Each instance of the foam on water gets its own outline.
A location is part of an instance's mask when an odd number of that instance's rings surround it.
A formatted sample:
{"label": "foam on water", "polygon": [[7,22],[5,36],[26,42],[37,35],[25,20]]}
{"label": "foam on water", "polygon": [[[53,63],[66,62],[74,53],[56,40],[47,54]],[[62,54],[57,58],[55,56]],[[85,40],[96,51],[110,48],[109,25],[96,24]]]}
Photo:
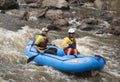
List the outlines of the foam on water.
{"label": "foam on water", "polygon": [[[6,82],[11,80],[13,82],[17,80],[13,79],[18,77],[16,75],[21,76],[18,80],[31,81],[36,81],[49,82],[49,80],[56,81],[54,82],[59,82],[60,80],[63,82],[79,82],[80,79],[81,81],[82,82],[92,82],[92,80],[88,78],[84,79],[85,78],[77,78],[77,77],[73,75],[69,75],[65,74],[53,69],[53,68],[45,66],[45,67],[40,66],[36,66],[34,63],[28,64],[26,66],[26,57],[23,52],[24,46],[29,39],[29,37],[26,31],[27,29],[32,35],[40,31],[37,29],[33,29],[28,27],[30,26],[25,26],[20,30],[19,30],[16,32],[7,30],[0,28],[0,37],[3,37],[1,38],[0,39],[0,64],[2,68],[0,70],[2,69],[3,70],[0,74],[5,76],[8,78],[10,78],[6,76],[9,74],[12,78],[8,80],[8,79],[4,81],[5,80],[1,77],[0,76],[0,81]],[[112,75],[117,78],[118,76],[119,78],[120,74],[116,71],[119,71],[119,63],[111,57],[113,57],[116,53],[115,51],[116,49],[119,50],[116,48],[117,49],[113,48],[117,46],[111,47],[113,45],[108,45],[108,43],[106,43],[99,39],[91,36],[84,36],[86,37],[78,38],[77,39],[77,47],[81,54],[89,55],[93,55],[96,54],[101,55],[107,59],[107,63],[104,70],[105,72],[100,76],[104,76],[106,72],[106,74]],[[60,47],[61,45],[62,39],[58,39],[51,42],[54,44],[55,44]],[[102,78],[102,81],[106,82],[107,80],[107,78]],[[8,69],[13,65],[14,66],[12,69]],[[3,66],[7,67],[4,71]],[[10,72],[14,72],[14,74],[8,73]],[[7,73],[3,74],[5,70],[6,72]],[[24,76],[24,79],[21,77]],[[19,71],[19,75],[18,74]],[[6,64],[7,63],[9,64]]]}
{"label": "foam on water", "polygon": [[[119,77],[120,75],[118,72],[119,68],[118,70],[119,66],[119,64],[116,59],[115,61],[113,57],[112,59],[112,56],[116,55],[115,48],[111,45],[109,43],[105,43],[105,42],[97,38],[88,36],[84,36],[86,37],[78,38],[77,39],[77,48],[80,53],[86,55],[95,55],[95,54],[103,56],[106,60],[106,65],[104,69],[105,72],[103,72],[111,75],[112,73],[114,77]],[[60,46],[60,45],[62,41],[62,39],[58,39],[53,41],[56,45]]]}

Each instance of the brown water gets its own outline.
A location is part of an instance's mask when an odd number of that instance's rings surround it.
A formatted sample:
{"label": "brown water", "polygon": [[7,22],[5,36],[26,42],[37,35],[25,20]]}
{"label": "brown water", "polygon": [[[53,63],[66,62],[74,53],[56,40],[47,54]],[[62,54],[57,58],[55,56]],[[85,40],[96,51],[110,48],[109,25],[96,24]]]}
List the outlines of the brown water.
{"label": "brown water", "polygon": [[[115,37],[111,35],[107,34],[100,35],[96,35],[92,33],[83,32],[79,30],[77,31],[80,33],[81,37],[78,37],[77,42],[77,46],[79,51],[83,54],[88,55],[92,55],[97,54],[101,55],[106,58],[106,65],[104,69],[100,72],[101,71],[94,71],[89,73],[81,74],[69,74],[63,73],[50,67],[44,66],[38,66],[36,63],[32,62],[28,64],[26,64],[27,57],[25,55],[23,51],[24,47],[26,43],[29,39],[28,34],[27,36],[26,30],[28,30],[33,34],[38,32],[38,29],[34,29],[28,28],[26,27],[15,32],[16,31],[10,31],[11,29],[14,30],[18,29],[16,24],[12,26],[11,23],[9,25],[8,22],[9,21],[5,22],[9,19],[4,20],[3,21],[1,17],[0,26],[0,82],[120,82],[120,37]],[[55,36],[54,38],[58,37],[57,38],[59,39],[54,40],[53,43],[54,43],[59,46],[60,46],[61,40],[59,37],[61,37],[61,35],[58,35],[57,32],[51,31],[49,35]],[[19,4],[24,3],[24,0],[17,0],[20,1]],[[5,28],[1,26],[5,25],[9,30],[3,29]],[[114,10],[118,9],[117,11],[119,11],[119,9],[114,7],[113,10]],[[114,5],[114,3],[113,2],[113,7]],[[11,20],[10,23],[11,21],[13,25],[13,23]],[[18,26],[22,26],[22,23],[21,25]],[[17,23],[17,22],[18,21],[14,22]],[[117,1],[119,0],[115,0]]]}
{"label": "brown water", "polygon": [[[82,36],[81,37],[77,39],[78,48],[81,53],[87,55],[91,55],[98,54],[104,56],[106,59],[107,63],[105,67],[102,72],[96,71],[95,71],[91,73],[87,73],[82,75],[78,74],[77,75],[73,74],[69,74],[63,73],[50,67],[44,66],[39,66],[32,62],[28,64],[26,64],[27,57],[24,55],[23,51],[25,43],[29,40],[28,36],[27,35],[26,30],[28,30],[32,33],[37,32],[38,29],[31,29],[26,27],[26,28],[19,30],[16,32],[8,30],[6,30],[2,28],[0,28],[0,70],[0,82],[120,82],[120,60],[119,56],[120,50],[120,40],[115,37],[114,37],[111,35],[95,35],[84,33],[86,32],[78,31],[80,32]],[[61,39],[58,39],[52,42],[59,46],[61,41]],[[50,32],[53,36],[54,35],[52,31]]]}

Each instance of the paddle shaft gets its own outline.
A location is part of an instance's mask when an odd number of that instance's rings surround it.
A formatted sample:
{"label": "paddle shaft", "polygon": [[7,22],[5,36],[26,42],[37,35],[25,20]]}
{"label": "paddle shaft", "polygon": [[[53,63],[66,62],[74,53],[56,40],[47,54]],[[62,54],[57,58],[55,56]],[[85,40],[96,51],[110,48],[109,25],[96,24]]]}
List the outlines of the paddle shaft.
{"label": "paddle shaft", "polygon": [[28,35],[30,38],[30,39],[35,40],[34,38],[28,30],[26,31]]}
{"label": "paddle shaft", "polygon": [[[35,57],[39,55],[38,53],[37,55],[33,56],[28,59],[27,58],[27,63],[31,62]],[[34,38],[28,30],[26,31],[28,35],[30,38],[30,39],[35,40]]]}
{"label": "paddle shaft", "polygon": [[37,55],[33,56],[28,59],[27,58],[27,63],[31,62],[35,57],[39,55],[38,53]]}

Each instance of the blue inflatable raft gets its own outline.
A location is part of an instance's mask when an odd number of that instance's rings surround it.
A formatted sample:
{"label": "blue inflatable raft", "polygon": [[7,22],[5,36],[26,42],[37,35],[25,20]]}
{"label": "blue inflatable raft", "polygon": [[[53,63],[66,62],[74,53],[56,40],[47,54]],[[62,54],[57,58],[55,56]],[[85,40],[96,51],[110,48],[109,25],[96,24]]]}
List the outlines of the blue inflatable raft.
{"label": "blue inflatable raft", "polygon": [[45,53],[41,53],[37,52],[37,51],[34,47],[33,45],[34,41],[32,40],[30,40],[26,45],[24,49],[24,51],[25,55],[30,59],[30,61],[34,60],[33,61],[40,65],[44,65],[53,67],[55,69],[59,70],[63,72],[72,73],[80,73],[89,71],[94,70],[101,70],[103,69],[105,65],[105,61],[103,57],[97,55],[93,56],[87,56],[79,54],[77,57],[76,59],[76,57],[72,55],[66,56],[63,51],[64,50],[60,48],[55,46],[48,46],[48,48],[56,48],[57,50],[56,54]]}

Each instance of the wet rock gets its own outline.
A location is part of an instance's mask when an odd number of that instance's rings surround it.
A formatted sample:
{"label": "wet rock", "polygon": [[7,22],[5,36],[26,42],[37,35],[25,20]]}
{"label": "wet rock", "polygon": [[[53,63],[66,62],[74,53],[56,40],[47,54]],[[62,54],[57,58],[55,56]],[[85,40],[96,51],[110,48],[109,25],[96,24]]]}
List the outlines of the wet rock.
{"label": "wet rock", "polygon": [[81,24],[81,25],[76,28],[78,28],[84,31],[94,31],[94,33],[101,34],[105,33],[106,31],[106,29],[110,28],[110,24],[106,21],[100,19],[94,18],[90,18],[88,19],[84,19]]}
{"label": "wet rock", "polygon": [[115,35],[119,36],[120,34],[120,27],[118,26],[113,26],[107,30],[107,32],[112,34]]}
{"label": "wet rock", "polygon": [[36,3],[31,3],[27,5],[31,8],[39,8],[39,5]]}
{"label": "wet rock", "polygon": [[89,25],[85,23],[83,23],[80,27],[81,30],[88,31],[94,30],[93,26]]}
{"label": "wet rock", "polygon": [[28,20],[30,16],[29,12],[27,11],[25,11],[21,19],[24,20],[28,21]]}
{"label": "wet rock", "polygon": [[61,30],[63,29],[60,27],[58,27],[52,24],[51,24],[46,27],[50,30],[62,31]]}
{"label": "wet rock", "polygon": [[58,27],[59,26],[67,26],[68,25],[68,21],[64,19],[58,19],[54,21],[53,24],[54,25]]}
{"label": "wet rock", "polygon": [[110,4],[108,0],[95,0],[94,5],[95,3],[95,7],[101,10],[106,10],[110,9]]}
{"label": "wet rock", "polygon": [[120,26],[120,17],[116,18],[116,16],[112,21],[112,23],[111,24],[116,26]]}
{"label": "wet rock", "polygon": [[84,30],[88,31],[93,30],[95,29],[95,25],[98,25],[98,19],[92,18],[87,19],[83,20],[79,28],[82,30]]}
{"label": "wet rock", "polygon": [[67,0],[65,1],[72,2],[78,2],[78,1],[82,3],[90,2],[94,2],[96,0]]}
{"label": "wet rock", "polygon": [[0,0],[0,8],[1,10],[14,9],[18,9],[19,7],[19,6],[17,2],[17,0]]}
{"label": "wet rock", "polygon": [[1,13],[5,14],[6,13],[5,10],[0,10],[0,14]]}
{"label": "wet rock", "polygon": [[79,0],[67,0],[65,1],[69,2],[69,4],[77,3],[79,6],[80,2]]}
{"label": "wet rock", "polygon": [[68,3],[64,0],[44,0],[42,3],[42,7],[57,8],[60,9],[68,9],[69,8]]}
{"label": "wet rock", "polygon": [[48,11],[48,7],[44,8],[40,10],[39,10],[38,14],[39,12],[38,17],[39,18],[44,17],[47,11]]}
{"label": "wet rock", "polygon": [[88,2],[87,3],[83,3],[85,4],[81,7],[90,8],[94,7],[94,3]]}
{"label": "wet rock", "polygon": [[120,0],[111,0],[110,4],[111,4],[110,10],[112,11],[116,11],[118,14],[119,17],[120,15]]}
{"label": "wet rock", "polygon": [[118,35],[116,36],[120,35],[120,18],[118,17],[117,19],[116,17],[112,20],[111,25],[112,26],[105,31],[108,33],[110,33],[114,35]]}
{"label": "wet rock", "polygon": [[37,8],[41,7],[43,0],[24,0],[26,4],[28,4],[29,7],[33,8]]}
{"label": "wet rock", "polygon": [[28,20],[31,21],[37,21],[39,19],[35,16],[30,16]]}
{"label": "wet rock", "polygon": [[63,11],[61,10],[48,10],[45,15],[45,17],[51,20],[62,19],[63,17]]}
{"label": "wet rock", "polygon": [[26,4],[27,3],[28,4],[37,2],[39,0],[24,0]]}
{"label": "wet rock", "polygon": [[20,11],[16,9],[13,9],[5,11],[5,14],[10,15],[17,17],[22,17],[24,13],[24,11]]}
{"label": "wet rock", "polygon": [[86,19],[83,21],[87,24],[92,25],[97,25],[98,23],[98,19],[94,18],[88,18],[90,19]]}
{"label": "wet rock", "polygon": [[2,27],[2,28],[10,30],[15,31],[19,29],[21,29],[21,28],[25,23],[19,20],[19,18],[11,15],[4,14],[0,14],[0,23],[1,21],[0,27]]}

